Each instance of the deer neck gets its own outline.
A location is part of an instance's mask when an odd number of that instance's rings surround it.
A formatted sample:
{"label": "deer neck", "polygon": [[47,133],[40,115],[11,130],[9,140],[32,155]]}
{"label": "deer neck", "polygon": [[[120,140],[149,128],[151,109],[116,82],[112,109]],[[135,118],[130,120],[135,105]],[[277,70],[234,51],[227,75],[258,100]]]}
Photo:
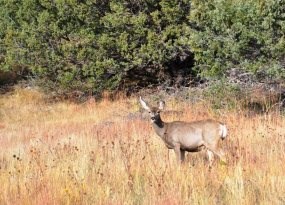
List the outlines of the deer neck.
{"label": "deer neck", "polygon": [[153,122],[153,127],[157,135],[161,137],[162,138],[163,138],[166,130],[166,123],[165,123],[160,119],[162,118],[158,118],[157,120]]}

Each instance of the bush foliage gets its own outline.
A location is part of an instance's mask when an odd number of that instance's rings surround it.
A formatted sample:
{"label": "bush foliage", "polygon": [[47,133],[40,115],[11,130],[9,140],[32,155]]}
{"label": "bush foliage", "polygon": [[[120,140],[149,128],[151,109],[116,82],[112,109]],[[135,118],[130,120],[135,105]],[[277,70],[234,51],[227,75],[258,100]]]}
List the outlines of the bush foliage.
{"label": "bush foliage", "polygon": [[12,70],[16,67],[28,68],[36,79],[53,89],[90,91],[94,93],[99,93],[107,89],[115,89],[129,82],[129,86],[145,81],[152,83],[161,83],[169,78],[175,78],[179,72],[185,78],[191,74],[194,55],[196,70],[206,77],[220,77],[225,75],[225,71],[233,67],[238,67],[256,72],[263,69],[268,76],[284,78],[284,64],[285,48],[285,0],[248,1],[244,0],[199,0],[148,0],[144,1],[140,0],[57,0],[53,1],[43,0],[1,0],[0,5],[0,61],[2,70]]}
{"label": "bush foliage", "polygon": [[205,1],[192,0],[192,10],[189,18],[193,26],[191,30],[191,35],[190,39],[191,49],[195,54],[195,58],[197,61],[197,65],[206,76],[224,75],[226,70],[232,67],[240,67],[255,73],[259,71],[265,72],[268,77],[279,77],[284,79],[285,75],[284,67],[285,59],[285,0],[263,0],[259,1],[251,0],[223,0]]}

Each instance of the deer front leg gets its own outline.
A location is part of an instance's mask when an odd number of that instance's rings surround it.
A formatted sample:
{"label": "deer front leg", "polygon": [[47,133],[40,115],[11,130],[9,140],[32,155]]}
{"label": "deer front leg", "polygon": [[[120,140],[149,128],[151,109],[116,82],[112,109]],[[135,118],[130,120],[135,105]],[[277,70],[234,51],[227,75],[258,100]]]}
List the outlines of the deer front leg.
{"label": "deer front leg", "polygon": [[[175,144],[174,149],[176,156],[178,164],[179,163],[183,162],[182,161],[182,157],[183,153],[182,155],[180,148],[180,144]],[[184,161],[184,157],[183,155],[183,159]]]}

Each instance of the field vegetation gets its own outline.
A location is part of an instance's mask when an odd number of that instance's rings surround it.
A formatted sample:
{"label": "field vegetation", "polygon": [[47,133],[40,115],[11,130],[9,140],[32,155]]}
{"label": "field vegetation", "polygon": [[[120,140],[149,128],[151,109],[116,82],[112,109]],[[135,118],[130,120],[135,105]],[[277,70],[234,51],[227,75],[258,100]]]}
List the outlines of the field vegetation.
{"label": "field vegetation", "polygon": [[[173,204],[223,204],[227,205],[252,204],[285,204],[285,131],[284,127],[285,87],[285,0],[202,0],[148,0],[144,1],[118,0],[50,0],[2,0],[0,6],[0,204]],[[213,169],[209,169],[205,152],[188,154],[185,165],[177,165],[173,150],[168,150],[160,139],[155,134],[147,117],[139,105],[138,100],[139,92],[149,102],[154,104],[161,98],[166,101],[166,111],[161,114],[165,121],[182,120],[189,121],[211,118],[224,122],[230,131],[228,137],[221,145],[226,153],[228,164],[223,164],[216,160]]]}
{"label": "field vegetation", "polygon": [[[222,145],[227,155],[229,164],[225,165],[216,160],[213,168],[209,170],[205,152],[187,154],[185,166],[177,166],[173,151],[169,151],[153,131],[149,121],[141,110],[136,97],[126,98],[117,96],[115,100],[110,100],[107,95],[100,101],[91,99],[81,104],[69,102],[49,102],[46,96],[35,90],[27,89],[18,89],[0,97],[0,181],[1,185],[0,204],[192,204],[285,204],[285,168],[284,164],[285,152],[285,120],[281,113],[273,110],[265,114],[248,115],[248,110],[242,108],[237,101],[235,108],[215,109],[205,100],[192,101],[191,95],[187,100],[178,100],[174,97],[164,95],[167,105],[167,110],[161,115],[166,121],[179,120],[195,120],[209,118],[217,119],[226,123],[229,130],[229,135]],[[146,99],[154,103],[158,99],[157,95],[146,95]]]}

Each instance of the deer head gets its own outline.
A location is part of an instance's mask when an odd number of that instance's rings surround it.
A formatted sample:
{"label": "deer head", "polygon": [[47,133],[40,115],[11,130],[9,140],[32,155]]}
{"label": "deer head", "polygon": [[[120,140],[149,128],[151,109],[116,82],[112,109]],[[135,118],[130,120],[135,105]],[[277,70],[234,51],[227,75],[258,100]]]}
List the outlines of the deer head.
{"label": "deer head", "polygon": [[142,98],[141,96],[139,99],[142,106],[145,110],[147,110],[150,116],[151,122],[154,122],[161,121],[160,114],[161,110],[162,112],[165,106],[165,102],[164,101],[160,101],[158,107],[149,107],[147,103],[142,99]]}

